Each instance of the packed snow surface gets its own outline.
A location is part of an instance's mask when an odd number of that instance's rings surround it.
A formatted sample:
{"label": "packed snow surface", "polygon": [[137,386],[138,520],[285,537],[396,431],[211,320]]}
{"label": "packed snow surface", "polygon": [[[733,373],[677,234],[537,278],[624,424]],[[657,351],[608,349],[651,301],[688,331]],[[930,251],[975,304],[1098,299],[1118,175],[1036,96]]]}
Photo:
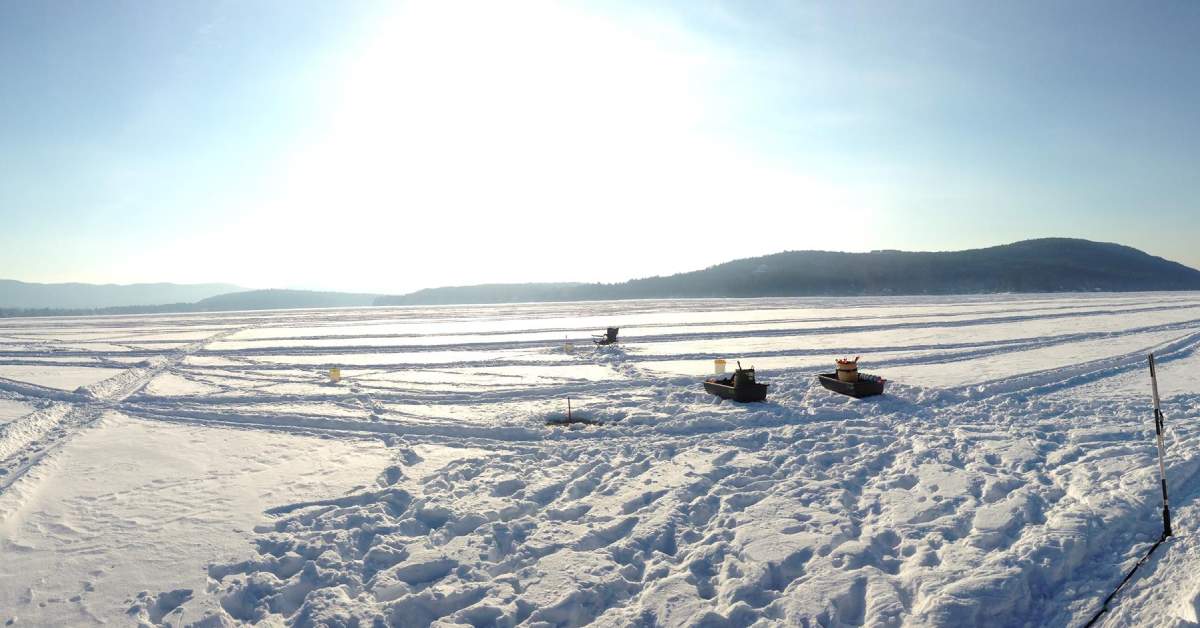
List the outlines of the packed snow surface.
{"label": "packed snow surface", "polygon": [[[680,300],[0,320],[0,624],[202,625],[744,626],[757,625],[1083,625],[1162,532],[1146,353],[1158,355],[1176,530],[1115,599],[1099,625],[1183,624],[1200,621],[1200,544],[1196,540],[1200,393],[1200,293],[828,299]],[[716,357],[754,367],[771,388],[766,404],[738,405],[706,395],[699,384]],[[857,401],[822,389],[813,376],[852,355],[862,355],[861,369],[888,378],[887,395]],[[619,325],[620,345],[593,347],[589,335]],[[569,397],[575,414],[599,424],[552,427],[545,421],[564,418]]]}
{"label": "packed snow surface", "polygon": [[19,418],[31,412],[34,407],[29,403],[8,399],[0,398],[0,424],[7,423]]}
{"label": "packed snow surface", "polygon": [[[28,475],[33,482],[12,487],[13,495],[0,496],[0,503],[15,502],[2,523],[4,573],[0,575],[0,608],[20,609],[23,621],[39,625],[71,625],[124,615],[138,591],[185,589],[204,591],[207,565],[214,560],[238,560],[254,527],[262,523],[262,512],[283,500],[320,498],[369,484],[390,458],[382,443],[147,421],[114,413],[101,419],[61,452]],[[195,610],[217,610],[218,603],[205,608],[200,601]],[[34,495],[15,495],[24,488],[34,489]]]}

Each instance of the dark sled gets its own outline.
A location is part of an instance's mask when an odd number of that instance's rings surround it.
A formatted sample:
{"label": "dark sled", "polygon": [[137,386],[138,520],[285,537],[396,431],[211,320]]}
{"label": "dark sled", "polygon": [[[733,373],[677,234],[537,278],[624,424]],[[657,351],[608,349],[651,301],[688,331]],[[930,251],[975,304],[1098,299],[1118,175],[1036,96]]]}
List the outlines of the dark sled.
{"label": "dark sled", "polygon": [[836,373],[818,374],[818,379],[823,387],[829,390],[857,398],[861,398],[883,394],[886,381],[881,377],[860,373],[858,382],[844,382],[839,380]]}
{"label": "dark sled", "polygon": [[706,391],[719,397],[743,403],[764,401],[767,393],[768,384],[756,383],[754,369],[744,369],[738,368],[731,377],[723,379],[712,378],[705,381],[704,386]]}

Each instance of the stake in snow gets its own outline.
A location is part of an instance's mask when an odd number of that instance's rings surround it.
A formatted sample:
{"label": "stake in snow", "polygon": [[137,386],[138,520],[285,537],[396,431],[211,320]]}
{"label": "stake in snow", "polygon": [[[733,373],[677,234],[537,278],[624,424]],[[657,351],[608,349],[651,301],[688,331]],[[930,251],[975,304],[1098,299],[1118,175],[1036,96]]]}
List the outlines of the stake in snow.
{"label": "stake in snow", "polygon": [[1151,379],[1158,458],[1158,463],[1162,494],[1163,538],[1170,537],[1172,534],[1166,474],[1164,459],[1165,455],[1165,447],[1163,439],[1164,419],[1159,396],[1154,356],[1151,352],[1148,359]]}
{"label": "stake in snow", "polygon": [[[35,625],[241,623],[252,624],[519,625],[1083,625],[1160,538],[1172,513],[1174,536],[1141,565],[1098,624],[1170,623],[1196,607],[1194,532],[1200,424],[1173,420],[1171,457],[1159,456],[1146,438],[1145,357],[1150,351],[1171,374],[1155,384],[1164,409],[1183,418],[1200,412],[1200,293],[900,298],[652,301],[0,320],[0,624]],[[731,404],[700,389],[718,355],[753,367],[772,392],[764,403]],[[826,390],[815,375],[829,372],[830,357],[861,354],[888,379],[886,393],[858,399]],[[595,329],[620,327],[621,342],[602,346],[588,342]],[[598,423],[569,429],[545,426],[546,417],[565,415]],[[1156,439],[1164,445],[1163,412],[1156,402]],[[1164,480],[1169,474],[1177,503],[1167,506]]]}
{"label": "stake in snow", "polygon": [[1165,463],[1165,447],[1163,438],[1164,422],[1159,396],[1154,354],[1152,352],[1148,357],[1150,373],[1156,441],[1158,456],[1158,467],[1162,498],[1162,514],[1163,528],[1161,536],[1127,574],[1117,587],[1105,598],[1098,612],[1085,625],[1091,627],[1108,611],[1111,603],[1137,572],[1172,533],[1168,496]]}

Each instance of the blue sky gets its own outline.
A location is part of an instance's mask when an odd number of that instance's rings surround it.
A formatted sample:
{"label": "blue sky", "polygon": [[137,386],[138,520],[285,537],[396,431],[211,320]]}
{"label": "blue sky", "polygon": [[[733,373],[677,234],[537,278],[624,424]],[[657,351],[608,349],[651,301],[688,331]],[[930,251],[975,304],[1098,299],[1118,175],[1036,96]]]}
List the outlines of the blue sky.
{"label": "blue sky", "polygon": [[[734,258],[794,249],[962,249],[1048,235],[1122,242],[1199,268],[1200,108],[1200,4],[1076,2],[612,3],[290,2],[9,2],[0,5],[0,277],[37,281],[226,281],[254,287],[301,287],[397,292],[438,285],[501,281],[614,280],[694,269]],[[761,226],[745,233],[721,225],[739,211]]]}

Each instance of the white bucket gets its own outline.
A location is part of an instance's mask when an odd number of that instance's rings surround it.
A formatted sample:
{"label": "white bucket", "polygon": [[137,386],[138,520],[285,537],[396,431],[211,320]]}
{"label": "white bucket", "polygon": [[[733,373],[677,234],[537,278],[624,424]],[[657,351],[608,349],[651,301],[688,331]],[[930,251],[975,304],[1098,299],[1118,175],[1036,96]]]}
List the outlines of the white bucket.
{"label": "white bucket", "polygon": [[573,344],[568,342],[569,343],[564,343],[563,348],[564,353],[571,354],[573,353],[575,348]]}
{"label": "white bucket", "polygon": [[857,369],[857,359],[853,360],[838,360],[836,363],[836,373],[839,381],[851,383],[859,381],[859,377]]}
{"label": "white bucket", "polygon": [[719,375],[725,374],[726,370],[726,360],[722,359],[714,359],[714,374]]}

